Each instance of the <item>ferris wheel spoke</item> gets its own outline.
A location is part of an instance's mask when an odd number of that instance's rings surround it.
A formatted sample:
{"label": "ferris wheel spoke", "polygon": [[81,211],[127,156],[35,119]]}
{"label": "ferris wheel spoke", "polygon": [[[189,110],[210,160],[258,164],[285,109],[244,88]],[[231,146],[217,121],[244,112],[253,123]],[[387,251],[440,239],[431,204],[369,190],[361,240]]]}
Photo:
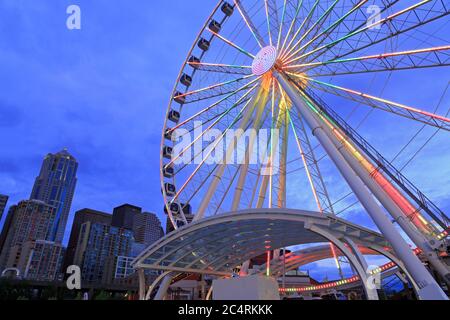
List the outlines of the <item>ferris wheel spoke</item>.
{"label": "ferris wheel spoke", "polygon": [[243,165],[238,165],[238,166],[231,178],[227,186],[225,191],[222,196],[217,206],[214,214],[217,215],[228,194],[235,180],[239,173],[242,166]]}
{"label": "ferris wheel spoke", "polygon": [[[269,192],[268,207],[272,209],[273,199],[272,201],[273,193],[273,180],[274,176],[273,172],[274,166],[274,156],[278,150],[278,143],[276,143],[274,138],[275,130],[278,129],[278,126],[281,122],[281,108],[279,108],[279,114],[277,118],[275,118],[275,100],[273,94],[271,104],[271,130],[270,151],[268,159],[269,161],[269,174],[267,183],[268,181]],[[272,94],[275,91],[274,86],[274,82],[272,85]],[[267,192],[267,186],[266,184],[264,192]],[[262,188],[260,191],[263,192]]]}
{"label": "ferris wheel spoke", "polygon": [[[262,160],[259,164],[257,171],[257,183],[255,183],[252,193],[250,205],[253,205],[258,189],[259,190],[255,205],[255,208],[261,208],[264,204],[270,179],[269,178],[270,174],[267,174],[267,168],[263,168],[263,161],[271,166],[271,153],[273,153],[272,147],[274,138],[274,128],[276,127],[277,121],[274,116],[275,112],[275,104],[271,98],[271,106],[270,110],[271,111],[267,110],[268,117],[270,114],[270,126],[271,128],[269,138],[266,147],[262,156]],[[261,184],[258,183],[262,176]]]}
{"label": "ferris wheel spoke", "polygon": [[[367,13],[362,7],[362,5],[368,2],[366,0],[362,0],[354,5],[353,8],[337,20],[325,30],[306,43],[300,48],[290,55],[289,59],[295,56],[303,55],[308,48],[318,48],[327,40],[334,41],[335,38],[340,38],[360,29],[367,25],[367,22],[370,18]],[[335,56],[339,56],[342,49],[347,41],[345,41],[340,43],[339,48],[336,53],[334,48],[330,47],[326,50],[321,51],[314,56],[308,56],[308,59],[302,59],[305,61],[314,61],[319,57],[327,53]],[[400,0],[383,0],[383,5],[380,9],[380,15],[396,4]],[[346,24],[352,21],[347,21],[348,17],[352,16],[356,19],[359,14],[363,17],[359,19],[365,21],[354,27],[352,23],[350,27]],[[346,31],[341,31],[341,29],[348,30]]]}
{"label": "ferris wheel spoke", "polygon": [[[270,114],[271,114],[270,121],[271,122],[270,127],[271,128],[270,133],[268,144],[263,157],[266,164],[267,162],[266,168],[262,168],[262,166],[259,167],[258,175],[262,176],[262,180],[259,189],[258,195],[256,201],[256,208],[262,208],[266,200],[267,194],[269,192],[269,196],[268,203],[270,208],[272,205],[272,196],[273,174],[273,156],[277,150],[278,145],[275,140],[275,130],[279,128],[278,125],[280,123],[281,115],[281,108],[278,109],[278,117],[275,116],[275,111],[276,107],[274,102],[271,103]],[[258,187],[256,184],[254,192],[256,196],[256,190]]]}
{"label": "ferris wheel spoke", "polygon": [[296,126],[293,121],[290,112],[288,112],[289,121],[292,128],[300,155],[302,159],[303,165],[309,181],[314,198],[318,207],[319,212],[334,214],[334,210],[326,187],[324,182],[311,144],[307,135],[306,128],[300,115],[296,117]]}
{"label": "ferris wheel spoke", "polygon": [[201,181],[196,188],[194,186],[194,190],[187,199],[186,203],[190,203],[198,194],[204,186],[218,166],[218,164],[216,164],[216,165],[212,167],[212,169],[208,171],[207,175],[201,179]]}
{"label": "ferris wheel spoke", "polygon": [[[175,174],[177,174],[189,166],[189,164],[194,163],[198,157],[203,157],[209,147],[213,149],[217,146],[218,141],[214,140],[209,144],[204,146],[196,153],[194,152],[190,159],[175,171]],[[224,136],[230,129],[231,131],[232,126],[242,120],[243,116],[242,111],[247,108],[249,103],[251,102],[251,98],[245,100],[245,104],[241,111],[235,116],[230,125],[229,125],[224,129],[223,134]],[[209,131],[211,129],[207,129],[201,133],[197,139],[203,137],[207,130]],[[187,150],[190,150],[187,146],[184,150],[180,151],[180,156]],[[192,147],[195,142],[193,142],[189,145]],[[211,156],[211,151],[206,155]],[[169,163],[171,164],[175,161],[173,160]],[[175,160],[179,158],[179,157],[174,157]]]}
{"label": "ferris wheel spoke", "polygon": [[317,85],[311,85],[316,88],[325,92],[338,96],[385,111],[435,127],[439,128],[443,130],[450,131],[450,119],[445,117],[415,108],[374,96],[346,88],[338,86],[314,79],[300,76]]}
{"label": "ferris wheel spoke", "polygon": [[[223,109],[225,110],[209,115],[208,113],[208,116],[204,115],[202,116],[207,119],[201,119],[201,121],[199,121],[199,124],[194,124],[191,128],[187,128],[186,132],[178,135],[178,138],[183,138],[187,135],[191,135],[194,131],[195,130],[200,128],[204,125],[208,124],[212,122],[219,117],[229,112],[228,109]],[[238,103],[241,104],[247,102],[250,98],[246,98]],[[173,129],[171,129],[167,131],[170,133],[171,131]],[[253,89],[256,88],[256,84],[253,88]]]}
{"label": "ferris wheel spoke", "polygon": [[[250,158],[252,155],[253,150],[256,136],[252,134],[246,147],[245,152],[245,157],[243,163],[240,167],[240,172],[232,202],[231,211],[235,211],[239,209],[241,198],[249,167],[250,162]],[[261,121],[267,100],[268,95],[265,90],[257,103],[256,108],[256,114],[255,118],[253,122],[253,129],[257,132],[260,127]],[[233,145],[233,149],[235,148]]]}
{"label": "ferris wheel spoke", "polygon": [[269,43],[271,47],[272,45],[272,33],[270,20],[270,16],[268,2],[270,0],[264,0],[266,16],[266,20],[268,33]]}
{"label": "ferris wheel spoke", "polygon": [[[244,190],[244,185],[247,180],[247,175],[250,169],[250,159],[254,150],[254,145],[256,137],[255,135],[251,135],[247,146],[246,147],[244,164],[240,166],[240,172],[233,199],[231,207],[231,211],[235,211],[238,210],[241,202],[242,193]],[[264,123],[268,113],[269,113],[268,109],[264,107],[268,104],[269,91],[264,91],[258,103],[257,108],[257,112],[253,124],[253,129],[257,132],[261,127]],[[272,91],[271,101],[274,101],[274,92]],[[274,82],[272,79],[272,87]],[[259,171],[256,173],[259,174]]]}
{"label": "ferris wheel spoke", "polygon": [[[422,68],[450,66],[450,45],[443,46],[413,50],[372,55],[352,58],[331,60],[324,62],[315,62],[288,66],[284,69],[295,69],[301,72],[312,71],[307,73],[312,77],[341,75],[363,73],[405,70]],[[321,71],[322,68],[327,70]]]}
{"label": "ferris wheel spoke", "polygon": [[[331,33],[351,15],[356,12],[356,11],[361,10],[362,5],[363,5],[369,1],[367,0],[363,0],[355,4],[351,10],[350,10],[320,33],[316,35],[310,40],[307,42],[294,52],[290,54],[287,58],[289,58],[301,52],[310,46],[315,41],[321,38],[323,38],[317,44],[318,47]],[[358,28],[358,29],[362,27],[362,25],[361,24]],[[393,2],[397,2],[399,0],[397,0]]]}
{"label": "ferris wheel spoke", "polygon": [[281,59],[284,56],[285,52],[291,48],[292,44],[300,33],[302,31],[307,28],[307,25],[310,21],[318,5],[320,0],[316,0],[310,9],[308,13],[304,19],[303,20],[301,24],[298,28],[289,42],[282,52],[280,54]]}
{"label": "ferris wheel spoke", "polygon": [[193,68],[197,70],[209,72],[213,72],[229,74],[248,75],[252,74],[251,66],[240,65],[218,64],[214,63],[192,62],[188,62],[189,65]]}
{"label": "ferris wheel spoke", "polygon": [[294,28],[297,21],[298,16],[303,5],[303,1],[305,0],[299,0],[298,5],[297,5],[293,19],[292,19],[288,30],[285,37],[284,38],[281,48],[279,48],[279,52],[283,52],[284,49],[286,45],[288,38],[289,40],[290,35]]}
{"label": "ferris wheel spoke", "polygon": [[[344,42],[349,48],[343,53],[338,55],[334,59],[340,58],[349,54],[359,51],[403,33],[424,25],[449,14],[450,12],[441,1],[424,0],[397,12],[389,16],[350,33],[329,43],[318,47],[306,53],[284,62],[288,65],[317,53],[320,55],[337,45]],[[354,41],[356,45],[347,40],[359,35],[359,38]],[[371,35],[373,31],[376,35]],[[376,26],[380,29],[375,30]]]}
{"label": "ferris wheel spoke", "polygon": [[250,78],[255,77],[255,75],[249,75],[242,77],[223,82],[206,87],[199,89],[180,94],[174,97],[174,99],[185,99],[184,104],[187,104],[219,96],[230,93],[235,91],[242,82]]}
{"label": "ferris wheel spoke", "polygon": [[[189,177],[175,195],[172,200],[173,201],[179,197],[179,196],[197,173],[202,167],[206,163],[207,159],[211,156],[215,149],[223,140],[226,134],[239,119],[243,112],[246,111],[248,115],[250,111],[247,108],[250,103],[246,103],[239,113],[234,119],[232,123],[229,125],[227,129],[223,131],[221,135],[214,140],[211,148],[209,145],[210,149],[205,155],[201,153],[203,157],[201,161],[193,171]],[[207,147],[206,147],[201,151],[205,151]],[[218,167],[223,167],[224,165],[222,164]]]}
{"label": "ferris wheel spoke", "polygon": [[[206,194],[203,198],[200,205],[194,220],[202,219],[204,215],[209,204],[219,184],[220,183],[226,167],[226,164],[220,164],[217,169],[214,175]],[[247,108],[243,117],[240,124],[239,129],[244,130],[248,125],[251,121],[251,117],[255,109],[261,94],[261,88],[252,101],[250,108]],[[225,161],[231,158],[233,153],[235,149],[235,145],[232,141],[226,149]],[[236,135],[238,139],[242,136],[243,132],[239,131]]]}
{"label": "ferris wheel spoke", "polygon": [[[258,197],[259,200],[260,196],[261,198],[261,192],[263,192],[265,196],[267,190],[268,180],[264,180],[268,178],[267,174],[261,174],[264,170],[263,165],[263,161],[267,160],[268,154],[269,150],[270,152],[270,144],[272,143],[273,135],[271,131],[269,137],[269,138],[263,154],[261,159],[263,160],[259,163],[257,170],[257,180],[253,188],[250,202],[249,203],[249,208],[251,208],[255,200],[256,195],[259,187],[262,189],[264,189],[262,186],[265,185],[265,190],[261,191]],[[261,204],[257,199],[257,202],[255,205],[256,208],[262,208],[262,207],[264,200],[264,198]],[[260,184],[261,176],[263,179],[260,186]]]}
{"label": "ferris wheel spoke", "polygon": [[266,17],[267,23],[269,42],[271,46],[277,45],[276,44],[277,39],[277,35],[279,28],[280,24],[278,14],[277,0],[264,0],[265,2]]}
{"label": "ferris wheel spoke", "polygon": [[248,14],[245,9],[242,5],[240,0],[234,0],[235,5],[249,30],[258,44],[261,49],[265,46],[265,42],[262,36],[260,35],[258,30],[254,25]]}
{"label": "ferris wheel spoke", "polygon": [[286,15],[287,1],[288,0],[284,0],[283,5],[281,17],[281,21],[279,25],[279,28],[277,37],[276,46],[277,50],[279,50],[281,42],[281,37],[283,32],[283,28],[285,20]]}
{"label": "ferris wheel spoke", "polygon": [[209,28],[207,28],[208,31],[221,40],[225,43],[234,48],[240,52],[244,54],[250,58],[254,60],[255,56],[244,49],[233,42],[229,40],[223,36],[215,32]]}
{"label": "ferris wheel spoke", "polygon": [[[196,143],[207,133],[215,126],[226,116],[230,113],[230,111],[234,109],[240,105],[241,104],[245,102],[244,109],[246,108],[248,103],[250,102],[250,98],[247,98],[250,93],[256,88],[256,85],[252,87],[243,95],[229,108],[220,114],[212,124],[199,135],[188,145],[182,150],[179,153],[179,154],[172,158],[168,165],[172,165],[173,164],[187,151]],[[191,160],[191,162],[197,157],[195,156]]]}
{"label": "ferris wheel spoke", "polygon": [[281,143],[282,143],[281,147],[281,151],[279,171],[278,187],[277,202],[277,208],[285,208],[287,204],[287,198],[286,196],[287,192],[286,188],[287,162],[288,151],[289,137],[289,130],[288,111],[287,104],[283,103],[283,113],[282,134],[283,132]]}
{"label": "ferris wheel spoke", "polygon": [[187,123],[192,121],[197,118],[201,115],[205,113],[224,102],[225,101],[234,96],[239,92],[249,88],[252,85],[256,82],[261,79],[261,75],[255,79],[237,89],[231,93],[222,98],[218,101],[203,109],[199,111],[187,119],[181,122],[168,131],[171,132],[181,127]]}
{"label": "ferris wheel spoke", "polygon": [[[257,208],[261,208],[263,206],[268,193],[268,204],[269,208],[272,208],[273,202],[274,177],[275,175],[273,170],[275,165],[274,160],[275,155],[279,152],[278,148],[279,146],[278,142],[280,137],[276,132],[282,128],[283,122],[285,115],[286,106],[283,106],[281,100],[277,107],[275,101],[275,95],[274,93],[271,103],[271,113],[270,136],[269,145],[266,150],[266,154],[264,157],[267,161],[266,169],[264,169],[264,173],[257,200]],[[275,94],[275,83],[273,83],[272,90]],[[280,159],[282,163],[284,155],[282,155]],[[284,200],[284,197],[279,199]]]}
{"label": "ferris wheel spoke", "polygon": [[286,52],[281,56],[281,60],[285,58],[285,56],[288,60],[291,56],[292,51],[301,44],[304,39],[314,30],[318,31],[329,16],[335,7],[339,2],[341,0],[335,0],[322,14],[313,24],[301,37],[294,45],[290,46]]}

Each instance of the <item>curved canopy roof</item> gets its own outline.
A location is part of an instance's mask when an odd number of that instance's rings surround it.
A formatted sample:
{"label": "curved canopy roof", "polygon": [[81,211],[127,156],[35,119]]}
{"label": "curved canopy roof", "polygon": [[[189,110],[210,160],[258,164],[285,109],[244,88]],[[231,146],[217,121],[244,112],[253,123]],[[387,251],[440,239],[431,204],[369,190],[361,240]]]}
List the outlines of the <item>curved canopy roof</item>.
{"label": "curved canopy roof", "polygon": [[361,227],[337,217],[309,211],[282,209],[254,209],[231,213],[227,213],[200,220],[183,227],[174,232],[170,233],[145,250],[133,263],[136,268],[143,268],[172,271],[224,275],[230,275],[235,267],[248,260],[269,250],[302,244],[328,242],[327,234],[331,234],[337,238],[350,237],[357,245],[385,247],[390,246],[381,234]]}

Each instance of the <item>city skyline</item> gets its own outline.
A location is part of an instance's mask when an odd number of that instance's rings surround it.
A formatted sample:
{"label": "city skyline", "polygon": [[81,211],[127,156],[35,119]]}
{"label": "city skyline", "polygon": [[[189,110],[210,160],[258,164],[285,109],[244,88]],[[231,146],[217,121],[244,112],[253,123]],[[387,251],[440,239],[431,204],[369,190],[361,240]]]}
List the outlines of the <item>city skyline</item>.
{"label": "city skyline", "polygon": [[[128,204],[115,207],[110,214],[86,208],[75,212],[74,224],[67,226],[67,219],[76,187],[78,162],[66,148],[58,152],[48,153],[43,159],[41,169],[35,181],[30,197],[10,206],[0,236],[0,270],[3,276],[14,272],[19,279],[41,281],[63,281],[66,268],[75,264],[82,269],[83,280],[97,284],[112,285],[121,279],[128,281],[128,277],[135,273],[130,263],[145,248],[164,236],[161,222],[155,214],[142,211],[142,208]],[[67,247],[62,241],[65,232],[71,235]],[[6,203],[7,197],[2,196],[2,205]]]}
{"label": "city skyline", "polygon": [[[40,190],[44,180],[48,177],[52,182],[53,176],[49,178],[45,171],[45,169],[53,164],[48,162],[56,156],[69,159],[69,161],[76,161],[76,159],[69,153],[67,147],[54,154],[48,153],[43,157],[43,161],[40,167],[40,171],[35,179],[33,186],[31,189],[30,196],[15,203],[11,201],[9,196],[0,194],[2,202],[5,206],[3,211],[7,212],[11,207],[15,206],[22,201],[26,201],[28,199],[41,201],[45,198],[44,200],[51,200],[50,203],[55,201],[49,198],[57,196],[48,190],[45,192]],[[59,242],[66,246],[69,244],[69,238],[73,225],[76,212],[86,210],[101,212],[95,208],[92,208],[87,204],[83,207],[75,209],[71,208],[72,198],[68,205],[61,206],[57,204],[59,201],[55,202],[55,210],[59,213],[56,215],[63,215],[63,218],[55,218],[55,225],[52,229],[52,234],[50,238]],[[116,209],[130,204],[126,203],[125,204],[114,206],[115,209],[105,210],[108,215],[112,218],[115,210]],[[149,212],[150,211],[141,212],[141,208],[132,205],[132,207],[138,208],[140,213],[145,215],[146,214],[154,215],[157,220],[161,220],[157,213]],[[0,230],[2,230],[6,223],[7,215],[3,214],[0,218]],[[75,192],[75,185],[69,186],[69,195],[73,196]],[[59,169],[64,169],[65,174],[67,174],[68,166],[65,165]],[[57,237],[58,234],[63,234],[62,238]],[[146,219],[142,218],[144,223],[148,223]],[[77,162],[75,170],[79,167]],[[68,220],[69,215],[72,217]],[[66,211],[67,216],[64,217]],[[59,219],[63,219],[60,223]],[[129,228],[132,229],[131,225]]]}

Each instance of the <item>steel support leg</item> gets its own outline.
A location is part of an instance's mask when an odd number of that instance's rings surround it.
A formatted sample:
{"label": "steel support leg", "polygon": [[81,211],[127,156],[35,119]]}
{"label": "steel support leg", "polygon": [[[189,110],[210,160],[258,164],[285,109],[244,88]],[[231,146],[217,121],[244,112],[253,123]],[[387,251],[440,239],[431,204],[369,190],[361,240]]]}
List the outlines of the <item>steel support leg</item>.
{"label": "steel support leg", "polygon": [[419,294],[421,299],[440,300],[449,300],[443,291],[418,258],[414,255],[406,241],[401,236],[370,193],[367,187],[350,166],[338,149],[335,145],[333,136],[326,133],[326,129],[315,116],[312,111],[301,98],[300,94],[294,86],[281,73],[275,73],[275,75],[298,111],[302,115],[325,150],[337,167],[361,203],[367,211],[381,232],[391,244],[396,254],[403,262],[410,273],[413,277],[420,288]]}
{"label": "steel support leg", "polygon": [[361,263],[355,254],[352,253],[344,244],[344,243],[337,238],[331,233],[315,225],[305,226],[312,231],[317,233],[323,236],[328,240],[334,244],[347,258],[351,264],[356,270],[361,280],[366,296],[368,300],[379,300],[378,295],[376,289],[368,283],[370,282],[365,267]]}
{"label": "steel support leg", "polygon": [[[412,241],[420,248],[423,250],[429,262],[448,284],[450,281],[450,268],[441,260],[439,258],[437,254],[430,244],[430,240],[416,229],[407,219],[403,214],[401,210],[397,205],[386,193],[376,181],[372,178],[371,173],[361,166],[358,160],[351,154],[347,150],[340,141],[335,138],[333,142],[350,166],[379,201],[401,227]],[[328,134],[332,139],[333,133],[329,132]]]}
{"label": "steel support leg", "polygon": [[157,286],[160,281],[164,278],[170,274],[170,271],[165,271],[157,277],[149,287],[145,297],[145,300],[150,300],[151,294],[156,286]]}
{"label": "steel support leg", "polygon": [[154,298],[154,300],[164,300],[166,296],[167,292],[172,280],[172,276],[170,275],[166,275],[168,276],[165,276],[161,283],[159,288]]}
{"label": "steel support leg", "polygon": [[[358,260],[365,271],[367,279],[372,279],[372,276],[369,271],[369,267],[366,260],[355,243],[354,243],[352,239],[346,237],[345,240],[352,250],[355,256]],[[370,289],[374,290],[373,291],[372,294],[376,294],[377,299],[378,301],[378,294],[375,287],[374,287]],[[371,283],[373,284],[367,283],[367,286],[374,286],[377,284]]]}
{"label": "steel support leg", "polygon": [[412,286],[417,297],[419,297],[418,293],[420,289],[414,279],[408,271],[402,261],[400,260],[394,255],[390,252],[381,247],[372,245],[368,247],[378,252],[396,264],[400,270],[404,273],[407,279]]}
{"label": "steel support leg", "polygon": [[145,276],[144,269],[140,268],[137,272],[138,272],[139,286],[139,300],[145,300],[146,282]]}

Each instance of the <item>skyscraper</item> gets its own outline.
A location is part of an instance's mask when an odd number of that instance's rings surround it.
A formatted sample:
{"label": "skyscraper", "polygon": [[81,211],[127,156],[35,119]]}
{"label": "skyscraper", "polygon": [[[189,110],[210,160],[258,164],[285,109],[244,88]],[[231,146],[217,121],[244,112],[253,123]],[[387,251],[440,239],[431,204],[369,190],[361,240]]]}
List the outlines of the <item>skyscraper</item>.
{"label": "skyscraper", "polygon": [[115,208],[114,207],[112,221],[111,225],[116,227],[130,229],[128,230],[133,230],[133,226],[135,217],[135,215],[142,212],[142,208],[132,205],[128,204],[124,204],[120,206]]}
{"label": "skyscraper", "polygon": [[8,200],[8,196],[0,194],[0,221],[2,218],[2,216],[6,207],[7,202]]}
{"label": "skyscraper", "polygon": [[74,264],[80,266],[83,280],[89,283],[108,282],[106,278],[105,270],[108,270],[107,266],[115,257],[122,256],[129,256],[133,239],[133,232],[125,228],[114,227],[106,224],[86,222],[81,225],[80,234],[78,241],[77,248],[75,253]]}
{"label": "skyscraper", "polygon": [[[9,209],[5,220],[3,226],[2,231],[0,235],[0,257],[3,250],[6,239],[8,232],[11,228],[13,220],[14,215],[17,207],[16,205],[12,205]],[[1,268],[1,259],[0,261],[0,270]]]}
{"label": "skyscraper", "polygon": [[55,154],[49,153],[44,159],[39,175],[36,179],[30,198],[42,201],[56,208],[56,213],[51,230],[50,236],[48,240],[62,243],[72,201],[77,180],[76,175],[78,164],[75,158],[65,149]]}
{"label": "skyscraper", "polygon": [[[51,236],[52,228],[54,224],[56,213],[55,208],[41,201],[35,200],[20,201],[17,206],[13,206],[8,214],[7,220],[5,224],[7,227],[2,251],[0,257],[0,267],[18,267],[18,264],[23,246],[27,241],[42,240],[49,240]],[[23,272],[26,270],[20,270]]]}
{"label": "skyscraper", "polygon": [[137,213],[134,220],[133,229],[135,240],[138,243],[149,245],[155,242],[163,236],[164,234],[159,218],[153,213],[145,212]]}
{"label": "skyscraper", "polygon": [[21,271],[23,278],[31,280],[44,281],[52,281],[57,280],[60,274],[61,276],[60,271],[64,254],[64,248],[62,244],[44,240],[37,240],[33,241],[28,241],[24,243],[21,249],[20,257],[17,262],[17,268]]}
{"label": "skyscraper", "polygon": [[74,259],[80,233],[81,225],[87,222],[107,224],[111,224],[112,215],[104,212],[99,211],[86,208],[76,212],[72,226],[65,259],[64,263],[65,269],[70,265],[74,264]]}
{"label": "skyscraper", "polygon": [[0,270],[2,270],[3,269],[6,262],[7,256],[8,245],[7,241],[6,241],[10,232],[11,232],[14,219],[14,216],[18,205],[14,205],[9,208],[0,236]]}

